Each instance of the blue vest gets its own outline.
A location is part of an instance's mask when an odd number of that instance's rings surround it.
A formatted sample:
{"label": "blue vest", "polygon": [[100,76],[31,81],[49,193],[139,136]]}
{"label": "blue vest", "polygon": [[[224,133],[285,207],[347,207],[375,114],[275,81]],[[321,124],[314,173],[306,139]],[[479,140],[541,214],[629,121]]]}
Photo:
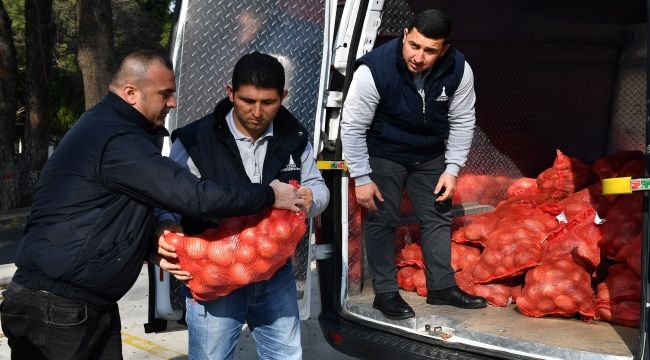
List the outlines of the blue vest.
{"label": "blue vest", "polygon": [[424,88],[424,101],[418,91],[402,55],[402,39],[398,38],[392,40],[368,53],[357,60],[355,66],[366,65],[371,71],[380,99],[373,121],[367,133],[369,155],[407,164],[419,163],[433,159],[443,153],[445,149],[444,141],[448,138],[449,132],[448,114],[450,98],[456,90],[463,76],[465,60],[464,55],[452,47],[445,56],[439,59],[425,77]]}
{"label": "blue vest", "polygon": [[[225,185],[251,182],[247,175],[235,140],[229,128],[225,118],[234,105],[226,98],[218,103],[214,112],[190,124],[176,130],[172,134],[172,139],[179,139],[197,167],[201,174],[201,178],[214,181],[219,184]],[[308,132],[288,110],[282,106],[273,121],[274,131],[273,136],[268,143],[263,167],[262,184],[268,184],[275,179],[286,182],[293,179],[301,182],[301,158],[308,141]],[[181,223],[185,234],[191,235],[200,233],[208,228],[218,227],[217,223],[187,217],[183,217]]]}

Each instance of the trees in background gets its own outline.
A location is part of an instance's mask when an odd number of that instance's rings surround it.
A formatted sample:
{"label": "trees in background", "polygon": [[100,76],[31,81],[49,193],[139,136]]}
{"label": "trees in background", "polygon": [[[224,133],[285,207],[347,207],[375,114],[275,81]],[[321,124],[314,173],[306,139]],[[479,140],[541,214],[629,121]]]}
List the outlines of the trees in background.
{"label": "trees in background", "polygon": [[0,0],[0,160],[0,204],[5,208],[5,204],[10,205],[16,203],[15,196],[16,191],[15,186],[15,182],[7,178],[14,173],[15,154],[14,147],[17,132],[15,128],[17,100],[17,71],[16,50],[14,45],[10,19],[2,1]]}
{"label": "trees in background", "polygon": [[24,148],[22,159],[22,168],[19,174],[19,184],[24,185],[22,188],[31,192],[34,188],[37,180],[39,171],[47,159],[51,128],[51,109],[50,88],[52,73],[53,56],[54,24],[52,12],[52,0],[25,0],[25,44],[26,48],[25,105],[26,113],[24,125]]}
{"label": "trees in background", "polygon": [[17,74],[16,51],[14,46],[10,19],[1,0],[0,3],[0,133],[4,135],[0,137],[0,158],[5,159],[14,153],[16,105],[17,97]]}
{"label": "trees in background", "polygon": [[130,51],[140,48],[166,49],[171,23],[172,0],[0,0],[0,211],[21,206],[28,206],[40,171],[47,158],[49,147],[57,142],[74,123],[84,110],[100,101],[107,90],[110,73],[113,63]]}
{"label": "trees in background", "polygon": [[83,76],[85,103],[85,108],[88,109],[98,103],[105,93],[108,85],[113,60],[112,55],[114,46],[113,39],[113,29],[112,22],[105,19],[112,19],[111,4],[109,0],[77,0],[78,38],[78,63]]}

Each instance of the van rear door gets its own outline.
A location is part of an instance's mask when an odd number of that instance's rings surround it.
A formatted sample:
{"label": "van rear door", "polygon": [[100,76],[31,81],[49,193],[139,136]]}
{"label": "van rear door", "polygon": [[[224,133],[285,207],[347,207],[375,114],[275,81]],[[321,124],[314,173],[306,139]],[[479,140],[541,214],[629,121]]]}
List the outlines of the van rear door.
{"label": "van rear door", "polygon": [[[212,112],[217,102],[226,96],[225,85],[230,81],[235,63],[242,55],[255,51],[266,53],[276,56],[285,67],[287,96],[283,103],[312,135],[314,147],[318,153],[320,137],[316,120],[320,102],[319,83],[323,67],[328,66],[324,59],[323,44],[328,12],[325,0],[300,1],[296,0],[265,0],[217,1],[177,0],[176,5],[176,19],[171,35],[170,50],[177,81],[177,108],[170,111],[166,121],[167,128],[170,132]],[[182,320],[184,303],[177,281],[156,267],[150,265],[150,295],[148,332],[165,330],[167,320]],[[310,230],[298,247],[293,259],[297,282],[301,319],[309,317],[312,239]],[[170,146],[168,138],[162,152],[168,153]]]}

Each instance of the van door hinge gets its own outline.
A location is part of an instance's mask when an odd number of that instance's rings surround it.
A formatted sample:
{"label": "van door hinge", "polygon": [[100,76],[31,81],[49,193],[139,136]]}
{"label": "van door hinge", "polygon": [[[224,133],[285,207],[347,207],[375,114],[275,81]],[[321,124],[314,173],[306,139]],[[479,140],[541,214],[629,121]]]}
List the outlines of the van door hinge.
{"label": "van door hinge", "polygon": [[454,335],[454,329],[447,327],[439,325],[426,324],[425,327],[425,332],[426,332],[430,335],[438,338],[444,340],[446,340],[450,338]]}
{"label": "van door hinge", "polygon": [[323,103],[323,107],[328,108],[340,108],[342,107],[342,103],[343,93],[340,91],[326,91],[324,92]]}
{"label": "van door hinge", "polygon": [[332,257],[334,253],[334,248],[333,244],[323,244],[321,245],[317,244],[313,244],[312,253],[314,257],[315,260],[319,260],[328,259]]}

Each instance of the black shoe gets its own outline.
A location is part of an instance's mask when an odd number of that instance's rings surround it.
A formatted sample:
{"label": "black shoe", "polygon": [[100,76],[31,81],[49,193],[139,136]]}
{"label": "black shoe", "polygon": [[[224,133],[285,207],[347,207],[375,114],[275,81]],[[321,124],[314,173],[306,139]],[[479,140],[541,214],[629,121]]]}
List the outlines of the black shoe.
{"label": "black shoe", "polygon": [[482,297],[469,294],[460,289],[458,286],[453,286],[448,288],[437,290],[429,290],[426,301],[427,304],[440,305],[449,305],[461,308],[472,309],[486,307],[487,303],[486,299]]}
{"label": "black shoe", "polygon": [[377,309],[387,317],[394,319],[406,319],[414,316],[415,314],[413,310],[402,298],[398,292],[391,292],[387,293],[380,293],[376,294],[373,303],[373,308]]}

